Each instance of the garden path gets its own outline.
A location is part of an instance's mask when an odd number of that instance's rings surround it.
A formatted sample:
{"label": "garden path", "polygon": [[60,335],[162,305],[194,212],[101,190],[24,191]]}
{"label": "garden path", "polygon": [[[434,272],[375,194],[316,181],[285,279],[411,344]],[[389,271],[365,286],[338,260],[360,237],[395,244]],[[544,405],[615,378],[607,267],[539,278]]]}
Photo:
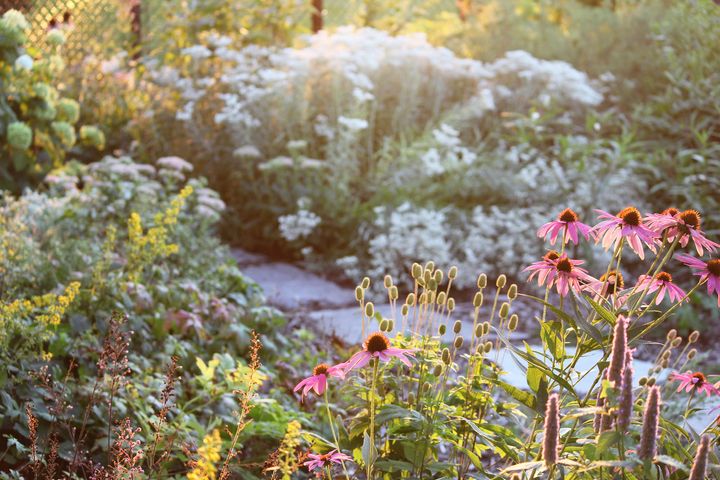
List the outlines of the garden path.
{"label": "garden path", "polygon": [[[352,289],[340,286],[311,272],[302,269],[290,264],[271,260],[261,255],[250,253],[240,249],[234,249],[233,254],[244,273],[260,285],[264,291],[268,303],[282,311],[290,320],[302,325],[313,324],[316,330],[328,333],[349,344],[355,343],[359,344],[362,340],[360,312]],[[500,357],[500,364],[507,373],[506,381],[520,388],[527,388],[522,362],[515,361],[512,355],[502,353]],[[459,303],[452,318],[459,319],[463,322],[462,333],[467,334],[472,330],[472,305]],[[690,426],[698,432],[714,420],[715,415],[702,415],[698,413],[690,422]],[[518,298],[513,305],[513,310],[523,319],[532,318],[531,307]],[[636,381],[652,367],[651,362],[635,359],[634,364]],[[518,341],[526,341],[540,351],[539,340],[524,333],[514,332],[511,339]],[[588,355],[583,357],[578,366],[580,371],[594,367],[597,360]],[[385,317],[391,317],[392,312],[388,304],[375,304],[376,309]],[[579,390],[590,388],[589,381],[580,381]],[[720,406],[720,401],[708,402],[708,407]],[[452,331],[445,334],[445,340],[452,341]]]}

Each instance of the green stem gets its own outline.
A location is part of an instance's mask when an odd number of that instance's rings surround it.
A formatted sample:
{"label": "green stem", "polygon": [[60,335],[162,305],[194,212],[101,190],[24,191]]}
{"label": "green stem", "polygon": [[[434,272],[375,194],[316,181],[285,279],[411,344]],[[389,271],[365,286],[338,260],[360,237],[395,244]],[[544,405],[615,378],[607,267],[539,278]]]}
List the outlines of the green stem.
{"label": "green stem", "polygon": [[374,462],[373,454],[375,451],[375,392],[377,376],[379,364],[379,359],[375,358],[374,361],[372,383],[370,394],[370,448],[369,460],[373,460],[368,462],[366,466],[366,472],[367,480],[373,480],[373,472]]}
{"label": "green stem", "polygon": [[[324,392],[324,401],[330,427],[333,437],[335,443],[335,447],[338,453],[341,453],[339,442],[339,428],[336,434],[336,430],[330,408],[328,398],[327,387]],[[344,460],[340,460],[345,474],[347,478],[350,478]]]}

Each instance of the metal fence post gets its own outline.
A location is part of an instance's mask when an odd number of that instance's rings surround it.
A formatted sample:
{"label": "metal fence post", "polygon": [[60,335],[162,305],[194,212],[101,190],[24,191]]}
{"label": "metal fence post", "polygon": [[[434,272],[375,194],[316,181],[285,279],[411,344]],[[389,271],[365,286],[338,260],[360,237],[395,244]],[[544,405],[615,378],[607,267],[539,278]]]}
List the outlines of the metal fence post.
{"label": "metal fence post", "polygon": [[323,20],[322,16],[323,8],[323,0],[312,0],[312,4],[313,10],[311,18],[312,20],[312,29],[313,33],[319,32],[323,27]]}

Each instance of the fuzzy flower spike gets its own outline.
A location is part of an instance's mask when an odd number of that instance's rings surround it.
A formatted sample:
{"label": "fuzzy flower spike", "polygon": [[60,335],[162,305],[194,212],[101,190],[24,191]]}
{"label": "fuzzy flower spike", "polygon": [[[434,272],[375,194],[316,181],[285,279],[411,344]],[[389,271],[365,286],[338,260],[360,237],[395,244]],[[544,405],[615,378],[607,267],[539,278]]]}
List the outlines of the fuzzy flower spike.
{"label": "fuzzy flower spike", "polygon": [[367,337],[363,345],[363,349],[352,356],[345,364],[345,371],[362,368],[368,364],[372,358],[377,358],[381,361],[388,362],[394,357],[398,359],[409,367],[412,365],[410,361],[407,357],[414,357],[414,350],[408,349],[403,349],[391,347],[389,339],[382,332],[375,332]]}
{"label": "fuzzy flower spike", "polygon": [[579,244],[579,234],[588,240],[592,228],[584,223],[580,222],[577,214],[568,207],[559,214],[558,219],[545,224],[538,230],[537,235],[540,238],[545,238],[550,234],[550,244],[554,246],[559,235],[567,243],[571,240],[576,244]]}
{"label": "fuzzy flower spike", "polygon": [[318,469],[322,469],[329,464],[340,464],[344,461],[352,461],[352,457],[349,456],[336,450],[332,450],[326,454],[309,454],[307,457],[311,459],[303,464],[311,471]]}
{"label": "fuzzy flower spike", "polygon": [[668,378],[672,381],[679,381],[680,385],[677,390],[678,393],[683,390],[688,393],[692,391],[700,393],[705,392],[707,396],[720,395],[720,391],[711,383],[707,379],[703,373],[687,371],[685,374],[674,373]]}
{"label": "fuzzy flower spike", "polygon": [[655,304],[658,305],[662,302],[666,294],[670,299],[674,303],[686,301],[686,293],[679,287],[673,283],[672,276],[666,272],[660,272],[653,277],[643,275],[639,277],[636,290],[643,292],[647,287],[647,294],[658,292]]}
{"label": "fuzzy flower spike", "polygon": [[712,259],[707,262],[698,259],[688,255],[677,255],[676,258],[686,265],[694,270],[694,275],[700,276],[700,281],[707,281],[707,288],[708,294],[713,295],[714,293],[718,295],[718,307],[720,307],[720,259]]}
{"label": "fuzzy flower spike", "polygon": [[642,217],[639,211],[634,207],[627,207],[619,212],[616,216],[602,210],[594,210],[599,214],[599,218],[606,219],[593,228],[593,232],[596,238],[596,243],[601,242],[603,247],[607,250],[612,245],[615,249],[623,239],[627,239],[628,244],[633,251],[642,259],[644,259],[644,249],[643,244],[647,245],[650,250],[655,251],[655,242],[659,236],[657,233],[643,225]]}
{"label": "fuzzy flower spike", "polygon": [[346,363],[341,363],[341,364],[330,366],[326,364],[320,364],[315,367],[311,376],[304,379],[295,387],[293,391],[297,392],[302,389],[302,395],[303,399],[312,389],[317,395],[322,395],[327,387],[327,378],[330,377],[344,378]]}
{"label": "fuzzy flower spike", "polygon": [[705,250],[713,252],[720,248],[720,244],[707,239],[701,229],[701,216],[699,212],[695,210],[688,210],[679,212],[668,209],[668,211],[658,214],[651,215],[646,218],[650,226],[659,234],[666,233],[669,241],[674,241],[679,235],[679,243],[682,247],[686,247],[690,241],[692,241],[699,256],[703,255]]}

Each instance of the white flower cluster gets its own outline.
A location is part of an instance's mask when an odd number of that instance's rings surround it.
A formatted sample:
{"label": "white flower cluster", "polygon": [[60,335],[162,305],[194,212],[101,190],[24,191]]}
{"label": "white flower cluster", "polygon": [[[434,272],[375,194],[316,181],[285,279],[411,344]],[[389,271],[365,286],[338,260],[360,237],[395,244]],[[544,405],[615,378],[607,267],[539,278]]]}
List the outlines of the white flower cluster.
{"label": "white flower cluster", "polygon": [[311,211],[306,208],[305,202],[301,199],[298,203],[298,211],[294,214],[283,215],[278,218],[278,224],[281,236],[289,242],[292,242],[301,239],[307,238],[321,222],[321,218]]}
{"label": "white flower cluster", "polygon": [[477,159],[477,155],[469,149],[463,146],[457,130],[448,125],[443,123],[438,129],[433,130],[432,135],[436,145],[428,149],[420,158],[424,167],[424,173],[429,176],[441,174],[456,168],[471,165]]}

